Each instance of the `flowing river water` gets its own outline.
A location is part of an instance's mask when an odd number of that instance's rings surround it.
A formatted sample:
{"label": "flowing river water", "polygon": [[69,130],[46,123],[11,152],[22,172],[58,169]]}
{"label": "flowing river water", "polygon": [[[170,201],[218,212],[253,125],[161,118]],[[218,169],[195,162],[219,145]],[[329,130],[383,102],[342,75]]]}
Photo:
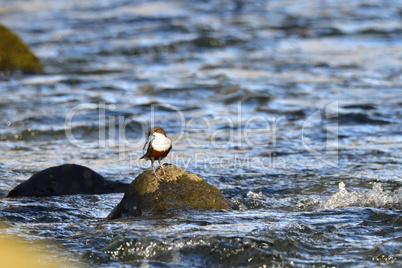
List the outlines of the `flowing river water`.
{"label": "flowing river water", "polygon": [[[0,237],[15,235],[34,243],[41,241],[48,243],[48,251],[79,266],[100,267],[142,266],[169,267],[268,267],[315,266],[402,267],[402,261],[402,156],[402,1],[361,0],[317,1],[278,0],[264,1],[126,1],[1,0],[0,22],[13,30],[28,44],[44,65],[44,74],[0,76],[0,218],[4,225],[0,230]],[[144,130],[153,125],[160,125],[175,143],[167,161],[199,175],[218,188],[230,202],[232,211],[178,212],[167,216],[109,220],[104,219],[124,194],[81,195],[40,198],[5,198],[9,191],[34,173],[48,167],[68,163],[86,165],[109,179],[130,183],[140,172],[150,169],[150,162],[137,160],[143,152]]]}

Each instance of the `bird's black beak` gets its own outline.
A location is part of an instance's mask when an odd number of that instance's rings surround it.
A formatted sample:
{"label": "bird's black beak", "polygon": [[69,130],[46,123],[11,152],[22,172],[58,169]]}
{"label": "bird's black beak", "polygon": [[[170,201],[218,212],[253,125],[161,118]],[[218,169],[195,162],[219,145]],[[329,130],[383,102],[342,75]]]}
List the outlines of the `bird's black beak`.
{"label": "bird's black beak", "polygon": [[149,137],[154,135],[154,133],[150,131],[146,131],[145,133],[146,139],[149,139]]}

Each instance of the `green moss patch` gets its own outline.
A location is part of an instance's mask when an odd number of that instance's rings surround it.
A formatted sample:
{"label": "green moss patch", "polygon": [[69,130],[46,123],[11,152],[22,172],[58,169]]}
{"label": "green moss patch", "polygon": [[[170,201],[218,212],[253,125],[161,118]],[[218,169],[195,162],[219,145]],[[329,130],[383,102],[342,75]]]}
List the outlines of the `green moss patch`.
{"label": "green moss patch", "polygon": [[[146,171],[141,174],[131,183],[122,200],[109,215],[108,218],[112,219],[124,217],[135,217],[145,215],[163,215],[167,214],[171,211],[184,210],[230,209],[228,201],[215,186],[209,184],[203,179],[192,173],[187,172],[180,168],[174,165],[164,165],[166,172],[165,181],[160,183],[155,177],[152,171]],[[159,168],[157,172],[160,177],[164,176]]]}
{"label": "green moss patch", "polygon": [[42,66],[38,58],[31,52],[29,48],[18,36],[13,33],[7,28],[1,25],[0,26],[0,71],[6,72],[21,71],[25,73],[38,73],[42,72]]}

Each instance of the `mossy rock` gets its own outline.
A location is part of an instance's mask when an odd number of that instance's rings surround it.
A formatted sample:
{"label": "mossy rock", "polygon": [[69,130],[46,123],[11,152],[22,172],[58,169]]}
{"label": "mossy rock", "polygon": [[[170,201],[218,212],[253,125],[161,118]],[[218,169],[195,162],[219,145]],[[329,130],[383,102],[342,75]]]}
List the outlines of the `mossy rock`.
{"label": "mossy rock", "polygon": [[124,192],[128,188],[128,184],[117,181],[112,181],[106,180],[103,176],[84,166],[73,164],[65,164],[59,166],[51,167],[43,170],[33,175],[27,180],[18,185],[10,191],[7,197],[13,197],[34,196],[38,197],[49,196],[83,194],[93,194],[116,193]]}
{"label": "mossy rock", "polygon": [[[187,172],[177,166],[164,164],[166,174],[163,182],[158,181],[151,170],[143,172],[131,183],[120,203],[116,206],[108,216],[108,219],[113,219],[125,217],[135,217],[147,215],[166,215],[171,211],[186,210],[230,209],[228,201],[215,186],[209,184],[203,179],[192,173]],[[163,178],[163,174],[160,168],[156,171],[159,177]]]}
{"label": "mossy rock", "polygon": [[42,72],[42,66],[38,58],[32,53],[27,45],[16,35],[7,28],[1,25],[0,26],[0,71],[6,72],[21,71],[25,73],[38,73]]}

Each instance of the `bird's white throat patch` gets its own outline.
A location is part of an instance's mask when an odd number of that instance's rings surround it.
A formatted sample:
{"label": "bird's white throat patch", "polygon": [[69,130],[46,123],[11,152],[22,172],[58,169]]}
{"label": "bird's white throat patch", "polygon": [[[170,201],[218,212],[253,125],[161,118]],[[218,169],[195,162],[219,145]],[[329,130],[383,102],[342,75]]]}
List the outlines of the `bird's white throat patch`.
{"label": "bird's white throat patch", "polygon": [[151,144],[154,150],[160,151],[164,151],[169,149],[170,148],[172,143],[170,139],[162,134],[158,133],[154,133],[154,138],[151,142]]}

